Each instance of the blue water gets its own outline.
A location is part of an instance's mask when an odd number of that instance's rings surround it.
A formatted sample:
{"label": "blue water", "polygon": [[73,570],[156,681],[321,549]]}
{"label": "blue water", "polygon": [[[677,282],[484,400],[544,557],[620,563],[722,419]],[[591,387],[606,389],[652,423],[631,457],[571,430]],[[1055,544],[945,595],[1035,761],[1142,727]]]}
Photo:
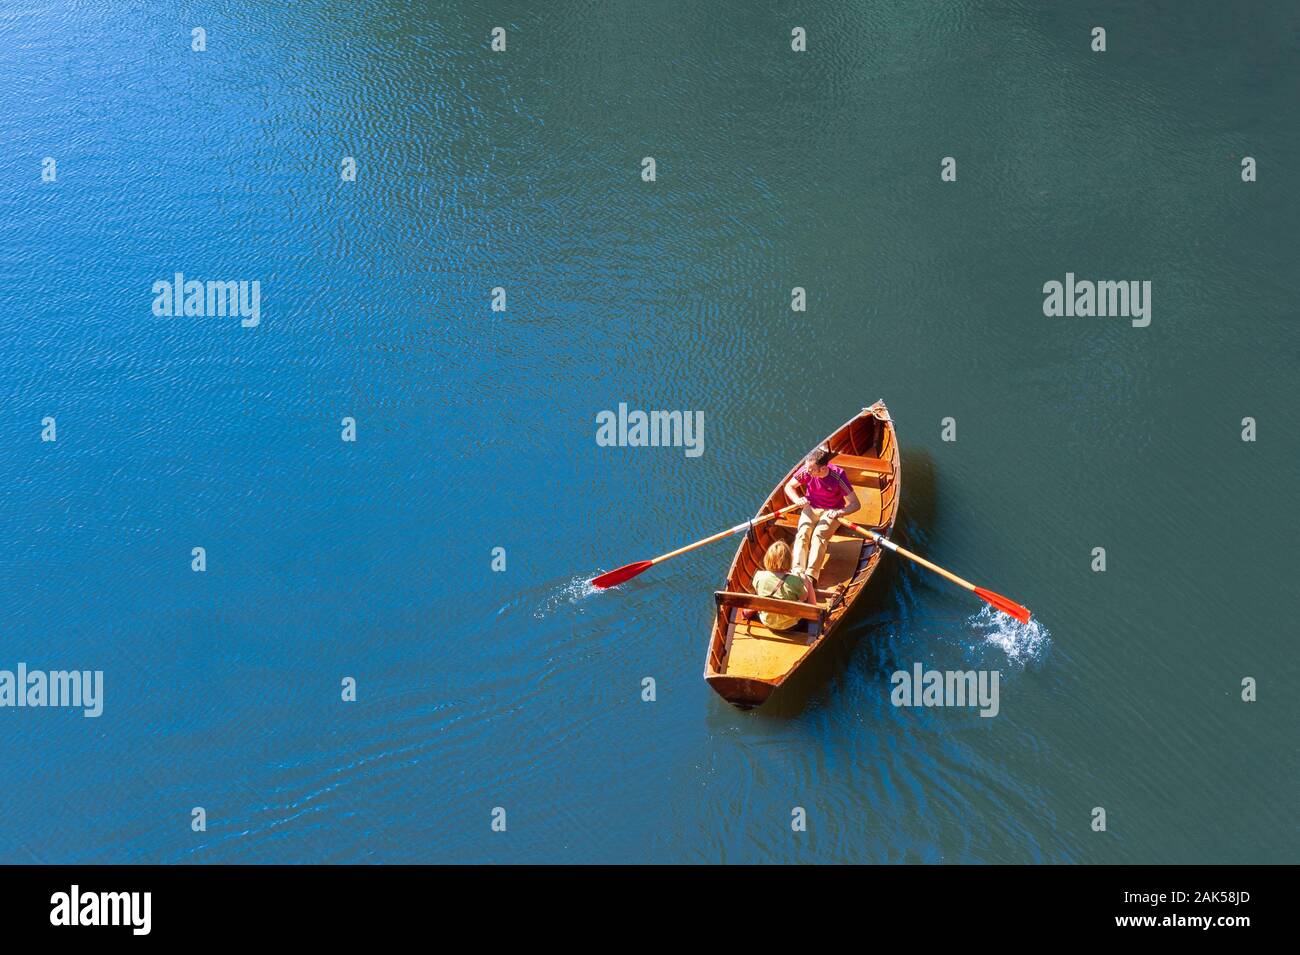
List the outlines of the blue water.
{"label": "blue water", "polygon": [[[1293,565],[1296,178],[1299,21],[1294,4],[1052,7],[1025,2],[784,5],[401,3],[65,4],[19,0],[0,8],[0,596],[5,637],[0,666],[104,671],[104,714],[0,707],[0,862],[1240,862],[1296,859]],[[713,600],[733,549],[725,542],[675,560],[610,593],[583,586],[597,572],[674,548],[747,517],[797,456],[859,408],[883,396],[899,428],[905,479],[900,541],[1036,610],[1023,629],[921,570],[889,560],[840,637],[760,711],[729,708],[701,680]],[[1044,318],[1041,286],[1066,274],[1154,281],[1154,322]],[[891,706],[889,674],[913,666],[1001,671],[1000,716]],[[619,406],[704,411],[706,449],[597,447],[594,415]],[[153,283],[179,271],[194,279],[260,281],[261,319],[153,316]],[[1108,53],[1087,49],[1093,21],[1108,25]],[[809,53],[789,51],[791,24],[809,28]],[[1259,157],[1259,182],[1240,182],[1239,160]],[[939,182],[942,156],[958,156],[958,182]],[[1260,680],[1259,702],[1240,702],[1242,677]],[[1244,415],[1260,422],[1257,443],[1239,440]],[[789,310],[794,285],[808,288],[808,312]],[[641,181],[641,157],[657,157],[657,182]],[[1106,573],[1089,569],[1094,546],[1108,548]],[[507,28],[507,52],[488,48],[495,25]],[[357,181],[340,181],[342,157],[357,158]],[[191,51],[191,27],[207,29],[207,51]]]}

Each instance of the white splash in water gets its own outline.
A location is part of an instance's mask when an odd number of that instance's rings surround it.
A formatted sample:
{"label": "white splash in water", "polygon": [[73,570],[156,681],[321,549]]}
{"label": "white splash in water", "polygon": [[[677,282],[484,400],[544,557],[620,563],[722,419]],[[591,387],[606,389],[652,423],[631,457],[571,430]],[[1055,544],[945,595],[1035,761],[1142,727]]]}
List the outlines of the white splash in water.
{"label": "white splash in water", "polygon": [[566,604],[570,605],[577,604],[588,597],[602,592],[600,588],[596,588],[591,582],[591,578],[583,577],[576,577],[558,586],[545,597],[533,615],[537,619],[543,619],[551,614],[558,608]]}
{"label": "white splash in water", "polygon": [[1001,649],[1011,663],[1021,665],[1039,661],[1050,644],[1050,631],[1035,618],[1024,624],[986,604],[982,609],[967,620],[967,624],[981,635],[983,643]]}

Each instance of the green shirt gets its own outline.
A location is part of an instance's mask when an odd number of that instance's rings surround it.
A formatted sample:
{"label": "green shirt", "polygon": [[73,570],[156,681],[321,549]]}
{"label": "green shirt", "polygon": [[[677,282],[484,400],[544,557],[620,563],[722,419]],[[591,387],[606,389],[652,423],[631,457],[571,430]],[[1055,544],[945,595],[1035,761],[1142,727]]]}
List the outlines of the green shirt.
{"label": "green shirt", "polygon": [[[754,574],[753,585],[756,593],[761,596],[787,600],[800,600],[804,593],[804,581],[794,574],[778,575],[761,568]],[[778,630],[790,629],[798,625],[800,618],[768,612],[760,612],[759,617],[763,624],[771,629]]]}

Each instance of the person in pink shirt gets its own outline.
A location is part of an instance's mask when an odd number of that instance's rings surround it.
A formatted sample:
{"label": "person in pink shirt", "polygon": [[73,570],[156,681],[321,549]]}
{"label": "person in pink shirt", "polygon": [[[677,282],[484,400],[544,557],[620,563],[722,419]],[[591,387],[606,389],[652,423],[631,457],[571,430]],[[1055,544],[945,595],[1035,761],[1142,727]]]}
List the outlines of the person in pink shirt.
{"label": "person in pink shirt", "polygon": [[858,511],[860,504],[855,492],[842,469],[830,463],[835,453],[826,447],[819,447],[807,455],[802,466],[786,484],[784,490],[790,503],[802,504],[795,539],[791,572],[812,584],[825,566],[828,555],[828,543],[843,516]]}

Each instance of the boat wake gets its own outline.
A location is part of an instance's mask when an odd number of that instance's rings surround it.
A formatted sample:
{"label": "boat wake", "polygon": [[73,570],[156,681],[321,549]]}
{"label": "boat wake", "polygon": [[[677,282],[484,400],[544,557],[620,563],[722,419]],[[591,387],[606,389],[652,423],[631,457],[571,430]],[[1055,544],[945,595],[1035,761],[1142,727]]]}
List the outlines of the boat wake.
{"label": "boat wake", "polygon": [[1019,667],[1042,661],[1050,644],[1050,631],[1035,617],[1025,624],[987,605],[967,619],[967,625],[981,637],[981,644],[1002,650],[1009,662]]}

